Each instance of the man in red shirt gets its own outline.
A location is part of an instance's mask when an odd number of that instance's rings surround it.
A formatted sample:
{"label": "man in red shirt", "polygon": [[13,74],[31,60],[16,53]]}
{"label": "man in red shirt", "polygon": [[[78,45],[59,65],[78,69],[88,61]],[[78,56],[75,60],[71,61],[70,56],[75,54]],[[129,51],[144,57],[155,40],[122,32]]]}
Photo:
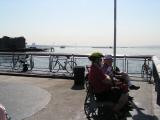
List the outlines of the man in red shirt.
{"label": "man in red shirt", "polygon": [[113,108],[113,111],[117,111],[121,110],[121,109],[128,101],[128,93],[123,93],[123,92],[119,90],[118,92],[118,90],[115,92],[112,91],[113,84],[112,79],[108,76],[110,75],[104,74],[104,73],[101,68],[102,59],[103,55],[101,53],[97,52],[93,53],[89,56],[89,59],[92,63],[91,68],[90,66],[89,77],[88,75],[89,82],[92,88],[93,88],[98,101],[111,101],[116,104],[115,105]]}

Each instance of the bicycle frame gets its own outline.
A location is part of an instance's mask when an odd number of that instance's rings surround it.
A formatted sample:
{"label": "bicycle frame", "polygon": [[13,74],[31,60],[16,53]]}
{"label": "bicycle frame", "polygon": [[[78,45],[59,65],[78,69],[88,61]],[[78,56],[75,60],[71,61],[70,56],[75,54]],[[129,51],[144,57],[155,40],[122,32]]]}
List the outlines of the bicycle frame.
{"label": "bicycle frame", "polygon": [[29,66],[31,71],[32,70],[34,66],[34,64],[32,56],[30,57],[26,56],[28,55],[23,56],[17,55],[19,56],[13,56],[12,59],[12,63],[11,67],[12,65],[12,70],[17,70],[26,71],[24,72],[28,71]]}
{"label": "bicycle frame", "polygon": [[[141,69],[141,76],[142,78],[146,78],[146,79],[150,81],[148,82],[151,82],[152,72],[152,70],[149,65],[149,61],[147,60],[145,59]],[[148,63],[146,62],[148,61]]]}
{"label": "bicycle frame", "polygon": [[59,63],[60,69],[65,70],[66,70],[67,60],[66,58],[63,66],[62,63],[58,60],[60,59],[57,59],[55,65],[55,67],[57,63],[58,65]]}
{"label": "bicycle frame", "polygon": [[[74,61],[67,60],[70,58],[66,57],[65,59],[59,59],[60,58],[58,56],[56,56],[54,61],[53,58],[54,60],[53,56],[50,56],[50,60],[49,63],[50,61],[49,66],[50,72],[58,72],[60,70],[64,70],[68,73],[72,74],[73,72],[73,67],[77,65]],[[63,61],[63,63],[60,61],[61,60]]]}

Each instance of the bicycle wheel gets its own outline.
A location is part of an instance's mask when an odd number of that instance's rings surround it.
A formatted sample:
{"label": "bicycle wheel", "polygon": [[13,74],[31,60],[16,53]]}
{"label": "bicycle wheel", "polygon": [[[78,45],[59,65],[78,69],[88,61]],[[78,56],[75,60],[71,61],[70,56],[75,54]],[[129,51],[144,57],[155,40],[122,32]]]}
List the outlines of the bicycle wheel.
{"label": "bicycle wheel", "polygon": [[97,111],[98,113],[98,108],[96,104],[95,96],[89,92],[89,91],[88,89],[87,93],[84,104],[84,111],[88,120],[92,120],[94,117],[98,116]]}
{"label": "bicycle wheel", "polygon": [[73,68],[78,65],[75,63],[77,62],[71,61],[67,61],[66,66],[66,71],[71,74],[73,73]]}
{"label": "bicycle wheel", "polygon": [[56,62],[54,59],[52,62],[52,71],[53,73],[57,73],[60,69],[60,66],[58,62],[57,63],[57,59]]}
{"label": "bicycle wheel", "polygon": [[13,69],[18,71],[22,71],[23,69],[23,63],[21,61],[17,61]]}
{"label": "bicycle wheel", "polygon": [[141,74],[142,78],[145,78],[147,80],[151,78],[151,68],[149,66],[145,65],[143,65],[142,68]]}
{"label": "bicycle wheel", "polygon": [[16,70],[20,67],[18,67],[19,65],[18,61],[19,63],[19,57],[15,56],[10,59],[12,59],[11,64],[11,65],[12,70]]}

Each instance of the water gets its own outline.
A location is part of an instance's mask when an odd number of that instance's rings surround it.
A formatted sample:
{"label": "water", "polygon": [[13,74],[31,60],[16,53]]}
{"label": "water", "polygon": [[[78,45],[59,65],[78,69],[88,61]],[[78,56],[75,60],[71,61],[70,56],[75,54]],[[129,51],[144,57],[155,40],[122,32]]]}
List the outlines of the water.
{"label": "water", "polygon": [[[116,51],[117,55],[123,55],[121,56],[126,55],[152,55],[160,57],[160,47],[118,47]],[[89,55],[93,52],[97,51],[102,53],[105,54],[112,54],[113,56],[113,48],[101,48],[85,47],[64,47],[66,48],[55,47],[54,50],[55,48],[55,53],[61,53],[78,54]],[[133,59],[135,60],[129,60],[128,63],[128,72],[133,73],[140,73],[141,71],[141,67],[144,62],[143,60]],[[126,69],[124,68],[124,64],[123,62],[125,61],[121,60],[117,60],[117,65],[121,70],[126,71]],[[86,64],[90,64],[89,61],[85,60],[81,60],[77,62],[79,66],[80,65],[85,66]],[[152,64],[150,62],[150,68]]]}
{"label": "water", "polygon": [[[120,47],[116,49],[116,51],[117,55],[153,55],[160,56],[160,47]],[[91,53],[96,51],[100,52],[104,54],[113,54],[113,49],[111,48],[100,48],[84,47],[64,47],[66,48],[55,47],[54,50],[55,48],[55,53],[66,53],[81,54],[85,54],[83,55],[87,54],[87,55],[91,54]]]}
{"label": "water", "polygon": [[[54,53],[61,53],[66,54],[64,53],[71,54],[76,54],[89,55],[93,52],[97,51],[102,53],[105,54],[113,54],[113,48],[101,48],[83,47],[68,47],[62,48],[58,47],[54,47]],[[117,50],[117,55],[154,55],[160,57],[160,47],[118,47]],[[34,62],[34,66],[33,70],[49,71],[49,55],[48,57],[40,56],[33,56]],[[128,66],[130,74],[131,73],[140,73],[141,71],[141,67],[144,61],[142,61],[135,59],[137,60],[132,60],[128,61]],[[81,66],[85,66],[91,63],[90,62],[87,58],[82,58],[78,60],[76,60],[77,65]],[[125,67],[124,66],[124,61],[122,60],[117,60],[117,65],[121,70],[126,71]],[[41,48],[46,48],[50,49],[52,47],[50,46],[41,46]],[[2,60],[0,59],[0,66],[3,65],[4,58],[4,56]],[[61,61],[62,64],[65,62]],[[2,58],[1,56],[0,57],[1,58]],[[8,64],[7,62],[6,64]]]}

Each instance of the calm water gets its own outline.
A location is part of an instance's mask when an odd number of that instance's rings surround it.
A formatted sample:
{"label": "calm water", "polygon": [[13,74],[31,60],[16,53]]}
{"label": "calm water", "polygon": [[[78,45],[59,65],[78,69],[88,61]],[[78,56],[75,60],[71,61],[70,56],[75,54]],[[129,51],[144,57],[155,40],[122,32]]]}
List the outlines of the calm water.
{"label": "calm water", "polygon": [[[120,47],[122,48],[117,48],[117,55],[154,55],[160,58],[160,47]],[[66,48],[55,47],[55,53],[64,53],[81,54],[86,54],[88,55],[92,53],[93,52],[98,51],[104,54],[113,54],[113,49],[111,48],[100,48],[84,47],[64,47]],[[145,61],[141,61],[136,59],[137,60],[132,60],[128,61],[128,66],[127,70],[128,69],[130,73],[140,73],[141,71],[141,67],[144,62]],[[123,61],[119,61],[121,60],[117,61],[117,66],[121,68],[120,69],[125,71],[123,65],[124,67]],[[89,61],[83,60],[85,61],[81,60],[79,63],[78,61],[79,65],[84,65],[84,67],[86,63],[89,63]],[[150,65],[152,65],[151,62]]]}
{"label": "calm water", "polygon": [[[54,49],[55,53],[61,53],[78,54],[87,55],[91,54],[91,53],[96,51],[101,52],[104,54],[113,54],[113,49],[111,48],[101,48],[83,47],[64,47],[66,48],[55,47]],[[122,48],[117,48],[117,55],[154,55],[159,57],[160,59],[160,47],[130,47],[124,48],[124,47]],[[49,71],[49,57],[47,57],[41,56],[43,57],[37,56],[33,56],[34,60],[34,69],[32,70],[38,70],[36,69],[43,70]],[[131,73],[135,72],[139,72],[138,73],[141,71],[141,67],[143,63],[143,61],[132,60],[133,61],[129,60],[131,61],[128,61],[128,66],[129,70]],[[85,66],[91,63],[90,62],[86,57],[86,59],[82,59],[78,61],[76,61],[78,65],[83,66]],[[124,66],[123,61],[118,61],[117,65],[122,69],[120,70],[124,70]],[[4,64],[4,57],[0,57],[0,66]],[[8,62],[5,64],[10,65],[11,63],[9,64]],[[41,48],[46,48],[46,45],[45,47],[41,46],[43,47]],[[64,63],[63,61],[60,63]],[[50,48],[52,47],[47,47]]]}
{"label": "calm water", "polygon": [[[116,53],[117,51],[117,55],[153,55],[160,56],[160,47],[129,47],[131,48],[127,47],[129,48],[117,48]],[[102,52],[104,54],[113,54],[113,49],[111,48],[99,48],[83,47],[69,47],[63,48],[55,47],[55,53],[66,53],[81,54],[89,54],[96,51]]]}

